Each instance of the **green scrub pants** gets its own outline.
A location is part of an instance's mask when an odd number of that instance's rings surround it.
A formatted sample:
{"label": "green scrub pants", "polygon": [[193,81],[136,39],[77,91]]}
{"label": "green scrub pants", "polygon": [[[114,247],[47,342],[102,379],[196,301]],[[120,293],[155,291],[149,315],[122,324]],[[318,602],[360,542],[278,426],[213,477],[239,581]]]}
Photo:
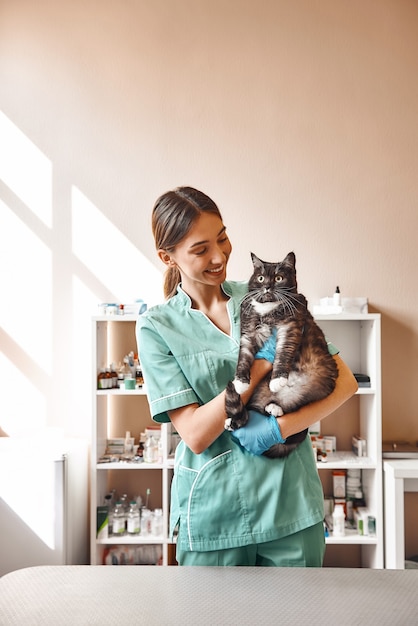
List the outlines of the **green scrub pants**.
{"label": "green scrub pants", "polygon": [[179,565],[188,566],[251,566],[274,567],[322,567],[325,548],[324,527],[322,522],[284,538],[268,542],[223,550],[200,552],[180,550],[178,546],[176,557]]}

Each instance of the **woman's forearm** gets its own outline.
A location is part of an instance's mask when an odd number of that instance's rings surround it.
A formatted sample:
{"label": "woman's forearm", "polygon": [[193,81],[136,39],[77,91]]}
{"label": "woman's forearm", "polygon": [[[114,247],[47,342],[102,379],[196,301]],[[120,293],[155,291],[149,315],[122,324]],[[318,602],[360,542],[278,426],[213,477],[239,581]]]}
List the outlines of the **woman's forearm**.
{"label": "woman's forearm", "polygon": [[330,395],[323,399],[309,404],[294,412],[285,415],[277,419],[283,437],[286,438],[303,430],[316,422],[321,420],[329,415],[347,401],[358,390],[358,384],[350,369],[338,355],[334,356],[338,366],[338,376],[335,389]]}

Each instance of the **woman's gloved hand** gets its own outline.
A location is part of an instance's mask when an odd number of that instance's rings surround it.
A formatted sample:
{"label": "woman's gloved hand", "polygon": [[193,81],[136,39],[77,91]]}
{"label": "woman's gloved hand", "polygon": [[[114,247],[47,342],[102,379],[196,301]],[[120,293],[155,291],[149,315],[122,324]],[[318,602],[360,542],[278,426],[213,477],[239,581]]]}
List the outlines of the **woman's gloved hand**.
{"label": "woman's gloved hand", "polygon": [[264,345],[260,349],[255,355],[254,359],[264,359],[272,363],[274,362],[275,355],[276,351],[277,329],[274,328],[269,338],[265,341]]}
{"label": "woman's gloved hand", "polygon": [[280,443],[285,443],[286,440],[282,438],[280,428],[274,416],[266,416],[252,410],[248,410],[249,420],[246,426],[231,432],[232,437],[236,440],[248,451],[255,455],[261,455],[273,445]]}

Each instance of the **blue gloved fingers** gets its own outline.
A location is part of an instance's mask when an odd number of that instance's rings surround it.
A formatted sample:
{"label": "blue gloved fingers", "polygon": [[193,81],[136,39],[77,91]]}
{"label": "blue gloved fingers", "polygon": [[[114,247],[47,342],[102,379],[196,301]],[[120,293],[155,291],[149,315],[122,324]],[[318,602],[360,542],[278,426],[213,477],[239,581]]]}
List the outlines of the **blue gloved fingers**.
{"label": "blue gloved fingers", "polygon": [[264,359],[270,361],[272,364],[274,361],[276,350],[277,333],[277,329],[274,327],[271,334],[260,349],[255,355],[254,359]]}
{"label": "blue gloved fingers", "polygon": [[274,416],[266,416],[255,411],[249,409],[249,420],[246,426],[232,432],[231,435],[248,451],[255,455],[261,455],[273,445],[280,443],[285,443],[286,440],[282,438],[280,428]]}

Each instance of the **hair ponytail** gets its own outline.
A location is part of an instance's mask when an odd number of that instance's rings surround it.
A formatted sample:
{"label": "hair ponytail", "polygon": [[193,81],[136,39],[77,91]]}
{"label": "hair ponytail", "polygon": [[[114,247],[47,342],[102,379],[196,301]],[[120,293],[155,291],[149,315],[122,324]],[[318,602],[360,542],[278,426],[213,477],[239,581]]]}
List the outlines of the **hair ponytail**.
{"label": "hair ponytail", "polygon": [[168,299],[175,295],[177,291],[177,288],[181,281],[181,277],[179,269],[175,266],[173,267],[169,267],[166,271],[164,277],[164,298]]}

